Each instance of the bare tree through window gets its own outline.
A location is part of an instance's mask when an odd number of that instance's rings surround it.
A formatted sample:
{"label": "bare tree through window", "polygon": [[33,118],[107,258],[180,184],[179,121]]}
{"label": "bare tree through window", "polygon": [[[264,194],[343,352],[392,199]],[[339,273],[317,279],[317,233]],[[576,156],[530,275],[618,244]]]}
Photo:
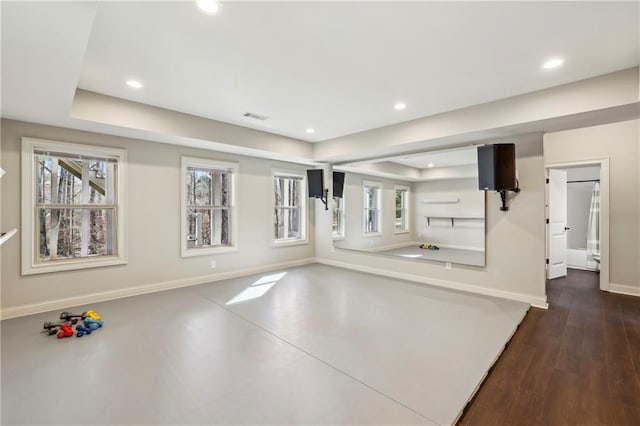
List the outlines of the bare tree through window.
{"label": "bare tree through window", "polygon": [[304,178],[300,176],[276,175],[274,178],[274,235],[276,241],[297,240],[304,239],[303,208],[304,204],[303,200]]}
{"label": "bare tree through window", "polygon": [[186,205],[187,249],[203,248],[221,246],[230,246],[232,242],[231,229],[232,185],[233,170],[191,166],[187,165],[186,170]]}
{"label": "bare tree through window", "polygon": [[112,159],[87,157],[39,151],[34,151],[36,192],[36,216],[38,235],[38,261],[43,262],[68,259],[115,255],[116,246],[116,183],[117,161]]}

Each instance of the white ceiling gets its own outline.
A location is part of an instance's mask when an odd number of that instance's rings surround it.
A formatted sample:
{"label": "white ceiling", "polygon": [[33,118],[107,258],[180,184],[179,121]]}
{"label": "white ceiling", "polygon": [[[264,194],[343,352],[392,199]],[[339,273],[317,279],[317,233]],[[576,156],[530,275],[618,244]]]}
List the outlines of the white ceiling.
{"label": "white ceiling", "polygon": [[[314,142],[545,88],[639,65],[638,3],[550,2],[521,3],[349,2],[225,2],[219,15],[204,15],[192,1],[178,2],[43,2],[2,3],[2,115],[6,117],[67,126],[69,107],[75,87]],[[564,67],[547,73],[539,68],[544,59],[558,55],[566,59]],[[245,111],[271,116],[269,121],[256,123],[241,116]],[[141,80],[145,88],[135,91],[124,84],[130,77]],[[403,112],[392,109],[397,100],[409,105]],[[310,126],[317,132],[310,136],[304,130]]]}

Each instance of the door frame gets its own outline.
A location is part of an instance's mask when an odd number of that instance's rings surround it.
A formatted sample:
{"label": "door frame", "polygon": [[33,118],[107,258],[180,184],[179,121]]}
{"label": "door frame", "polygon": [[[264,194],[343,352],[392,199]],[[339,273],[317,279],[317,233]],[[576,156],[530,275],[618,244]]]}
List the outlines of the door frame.
{"label": "door frame", "polygon": [[[600,166],[600,217],[599,221],[600,235],[600,251],[601,255],[600,270],[600,290],[605,291],[610,291],[609,266],[609,224],[610,220],[609,213],[609,157],[585,160],[565,162],[549,163],[545,163],[545,179],[549,169],[561,169],[584,166]],[[545,217],[548,218],[549,189],[545,183]],[[545,258],[548,258],[548,233],[545,225]]]}

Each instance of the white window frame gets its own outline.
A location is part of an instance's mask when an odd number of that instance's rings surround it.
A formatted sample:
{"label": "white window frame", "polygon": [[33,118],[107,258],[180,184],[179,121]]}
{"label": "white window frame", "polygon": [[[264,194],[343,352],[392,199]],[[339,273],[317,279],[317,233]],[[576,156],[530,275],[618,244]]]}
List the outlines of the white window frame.
{"label": "white window frame", "polygon": [[[363,211],[362,218],[363,220],[362,225],[363,237],[371,237],[383,235],[382,226],[382,191],[383,187],[382,182],[363,180]],[[366,228],[367,218],[367,206],[366,192],[367,188],[374,188],[377,190],[376,205],[375,209],[378,214],[376,216],[376,231],[367,232]]]}
{"label": "white window frame", "polygon": [[[213,255],[238,251],[237,240],[238,242],[237,223],[237,184],[239,169],[239,164],[237,163],[182,156],[181,159],[181,206],[180,225],[181,233],[181,257],[185,258],[190,257]],[[229,206],[231,226],[230,227],[230,244],[198,248],[188,248],[187,243],[187,212],[186,175],[187,167],[196,167],[215,170],[232,170],[231,183],[230,205]]]}
{"label": "white window frame", "polygon": [[[410,197],[410,187],[403,185],[395,185],[394,188],[394,234],[404,234],[410,232],[410,213],[409,209]],[[405,228],[401,229],[398,229],[395,222],[396,216],[396,212],[397,208],[395,204],[396,194],[399,191],[405,191],[404,204],[402,209],[405,220]]]}
{"label": "white window frame", "polygon": [[[332,238],[334,241],[341,240],[345,239],[345,230],[346,226],[345,222],[346,218],[345,213],[345,203],[344,190],[343,193],[343,197],[339,198],[334,196],[332,200],[333,203],[332,208],[337,206],[336,210],[338,211],[339,218],[339,224],[340,226],[337,232],[332,230]],[[333,229],[333,215],[332,217],[332,227]]]}
{"label": "white window frame", "polygon": [[[21,178],[22,190],[22,208],[21,269],[22,275],[28,275],[127,264],[125,239],[126,235],[126,189],[127,150],[113,148],[23,137],[22,142],[22,174]],[[34,151],[50,151],[65,154],[81,156],[110,158],[117,161],[115,201],[116,225],[116,255],[111,255],[39,262],[36,223],[36,200]]]}
{"label": "white window frame", "polygon": [[300,178],[302,179],[300,215],[301,238],[293,239],[276,239],[272,229],[272,243],[274,247],[280,247],[287,246],[308,244],[308,220],[307,201],[308,197],[307,182],[307,177],[305,171],[280,169],[272,169],[271,186],[271,205],[272,203],[271,227],[275,222],[275,211],[276,207],[275,202],[275,177],[289,177]]}

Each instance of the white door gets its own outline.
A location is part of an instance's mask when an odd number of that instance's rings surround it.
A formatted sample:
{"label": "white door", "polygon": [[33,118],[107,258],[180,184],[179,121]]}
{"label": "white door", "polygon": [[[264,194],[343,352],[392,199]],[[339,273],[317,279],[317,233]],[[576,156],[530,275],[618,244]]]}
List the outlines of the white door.
{"label": "white door", "polygon": [[560,170],[548,169],[548,210],[547,241],[548,247],[547,254],[548,258],[547,273],[547,278],[550,279],[567,276],[567,211],[567,176],[565,171]]}

